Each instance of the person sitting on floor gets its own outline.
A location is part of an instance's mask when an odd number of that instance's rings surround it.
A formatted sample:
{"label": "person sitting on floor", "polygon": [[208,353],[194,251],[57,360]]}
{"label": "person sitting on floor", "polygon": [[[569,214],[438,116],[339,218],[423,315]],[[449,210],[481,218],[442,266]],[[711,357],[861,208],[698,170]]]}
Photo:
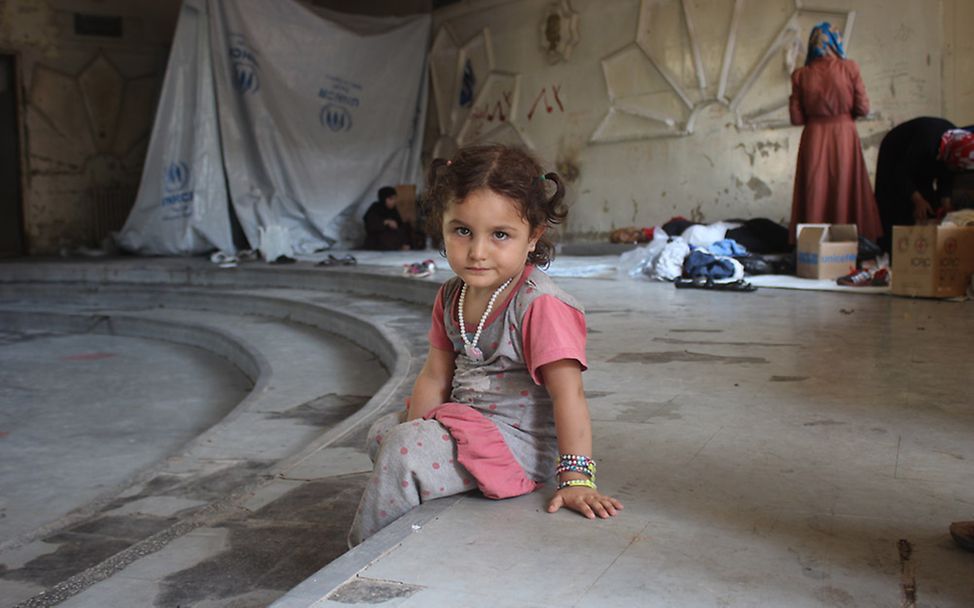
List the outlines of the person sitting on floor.
{"label": "person sitting on floor", "polygon": [[366,238],[362,248],[372,250],[409,250],[411,227],[403,221],[396,207],[398,200],[396,190],[388,185],[379,189],[378,198],[369,208],[364,217]]}

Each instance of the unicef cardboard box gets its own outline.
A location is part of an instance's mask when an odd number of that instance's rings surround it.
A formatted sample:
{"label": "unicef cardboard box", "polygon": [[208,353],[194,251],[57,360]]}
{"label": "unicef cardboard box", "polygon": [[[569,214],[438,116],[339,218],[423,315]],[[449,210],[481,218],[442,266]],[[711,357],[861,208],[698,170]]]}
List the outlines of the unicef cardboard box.
{"label": "unicef cardboard box", "polygon": [[834,279],[848,274],[856,268],[858,249],[858,235],[857,226],[853,224],[797,224],[797,256],[796,273],[799,277],[815,279]]}
{"label": "unicef cardboard box", "polygon": [[964,227],[928,225],[924,226],[894,226],[892,244],[892,293],[897,295],[941,298],[963,296],[974,272],[974,227]]}

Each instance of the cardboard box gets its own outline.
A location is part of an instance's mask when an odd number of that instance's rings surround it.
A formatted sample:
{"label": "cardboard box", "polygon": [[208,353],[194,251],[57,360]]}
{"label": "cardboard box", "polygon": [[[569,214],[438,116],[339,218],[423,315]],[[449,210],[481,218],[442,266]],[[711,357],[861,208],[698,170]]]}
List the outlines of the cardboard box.
{"label": "cardboard box", "polygon": [[415,224],[417,216],[416,202],[417,194],[417,187],[413,184],[400,184],[395,186],[397,194],[397,202],[396,206],[403,221],[411,224]]}
{"label": "cardboard box", "polygon": [[858,253],[858,234],[856,224],[798,224],[797,229],[797,265],[796,272],[799,277],[818,279],[834,279],[848,274],[855,269]]}
{"label": "cardboard box", "polygon": [[924,226],[893,226],[893,245],[892,294],[919,297],[955,297],[964,295],[974,273],[974,227],[961,227],[928,225]]}

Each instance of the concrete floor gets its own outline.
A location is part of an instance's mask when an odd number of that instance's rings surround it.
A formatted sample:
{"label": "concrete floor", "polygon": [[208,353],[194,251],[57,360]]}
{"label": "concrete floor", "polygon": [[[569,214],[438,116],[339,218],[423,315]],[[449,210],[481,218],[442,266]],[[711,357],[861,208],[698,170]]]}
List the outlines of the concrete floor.
{"label": "concrete floor", "polygon": [[[910,542],[920,606],[974,606],[974,556],[955,548],[945,530],[950,520],[974,517],[974,400],[970,399],[974,362],[968,355],[974,323],[969,304],[911,300],[892,297],[763,289],[753,294],[684,292],[662,284],[563,279],[559,282],[586,305],[591,329],[586,387],[590,398],[602,487],[623,499],[627,510],[617,519],[592,523],[568,513],[544,514],[545,491],[502,503],[469,496],[425,522],[409,521],[400,544],[376,558],[376,548],[365,547],[352,588],[392,582],[409,590],[379,606],[898,606],[902,596],[899,539]],[[277,606],[340,606],[351,601],[340,588],[334,600],[315,601],[314,585],[307,584]],[[322,581],[347,564],[336,563],[318,574]]]}
{"label": "concrete floor", "polygon": [[164,458],[220,420],[236,406],[251,388],[250,380],[227,361],[200,349],[146,339],[95,335],[55,335],[38,332],[11,332],[0,335],[0,428],[5,433],[0,446],[0,484],[5,490],[0,502],[0,540],[15,539],[51,522],[111,491],[138,472]]}
{"label": "concrete floor", "polygon": [[[355,445],[362,427],[278,467],[282,474],[241,494],[232,515],[193,528],[102,579],[93,578],[62,598],[64,606],[264,606],[277,599],[277,607],[365,604],[381,606],[900,606],[905,582],[915,582],[918,606],[974,606],[974,555],[955,548],[945,530],[951,519],[974,518],[974,409],[970,387],[974,363],[969,355],[974,326],[971,304],[895,298],[890,296],[763,289],[751,294],[674,290],[671,285],[620,280],[559,278],[558,282],[584,302],[588,312],[590,369],[584,376],[592,414],[601,488],[623,499],[627,509],[614,520],[590,522],[570,513],[543,513],[548,490],[497,503],[473,495],[428,503],[285,593],[295,571],[315,558],[315,544],[342,531],[320,526],[318,538],[296,525],[301,521],[335,522],[347,517],[365,470]],[[254,294],[260,282],[276,286],[285,279],[317,294],[294,291],[290,299],[345,306],[400,336],[414,357],[429,318],[424,302],[446,274],[429,281],[402,282],[387,265],[323,270],[309,266],[241,268],[232,276]],[[166,271],[168,261],[140,262],[138,268],[69,273],[140,282],[178,275],[195,286],[225,284],[231,275],[190,263],[190,272]],[[255,546],[282,543],[293,560],[252,553]],[[346,464],[302,473],[317,453]],[[373,414],[396,408],[409,385],[397,387]],[[229,548],[250,544],[249,558],[233,560]],[[416,372],[416,361],[394,373],[389,382]],[[410,302],[368,296],[384,290]],[[913,549],[908,561],[900,556],[901,539]],[[0,552],[8,572],[14,562]]]}
{"label": "concrete floor", "polygon": [[[308,302],[273,297],[274,290],[194,292],[176,287],[47,283],[43,278],[33,283],[0,284],[2,427],[0,480],[9,517],[0,518],[0,606],[102,605],[211,605],[266,606],[347,548],[343,537],[363,483],[368,460],[338,442],[318,446],[321,438],[353,416],[388,381],[388,373],[374,353],[322,328],[338,318],[328,310],[329,295],[310,291],[317,317],[302,309]],[[115,600],[90,599],[79,593],[101,581],[97,594],[106,593]],[[376,318],[394,325],[402,311]]]}

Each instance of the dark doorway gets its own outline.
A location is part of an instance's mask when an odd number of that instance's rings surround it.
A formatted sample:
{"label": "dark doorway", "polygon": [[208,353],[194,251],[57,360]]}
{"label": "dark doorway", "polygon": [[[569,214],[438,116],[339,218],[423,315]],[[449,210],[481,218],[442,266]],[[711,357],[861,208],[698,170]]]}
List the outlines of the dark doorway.
{"label": "dark doorway", "polygon": [[0,54],[0,256],[20,255],[24,253],[21,182],[17,93],[16,62],[14,56]]}

